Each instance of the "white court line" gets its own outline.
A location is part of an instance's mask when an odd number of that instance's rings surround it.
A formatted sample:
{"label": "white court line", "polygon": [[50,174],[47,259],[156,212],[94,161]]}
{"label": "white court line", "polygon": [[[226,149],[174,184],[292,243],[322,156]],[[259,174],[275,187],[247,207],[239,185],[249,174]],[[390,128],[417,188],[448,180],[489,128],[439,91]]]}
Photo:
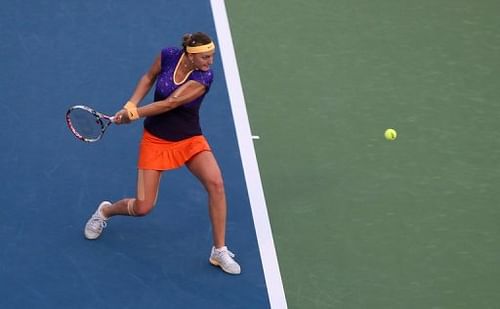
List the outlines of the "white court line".
{"label": "white court line", "polygon": [[218,40],[231,107],[236,129],[237,138],[251,207],[264,273],[271,309],[286,309],[287,305],[281,277],[269,219],[254,147],[239,73],[237,64],[224,0],[211,0],[211,4]]}

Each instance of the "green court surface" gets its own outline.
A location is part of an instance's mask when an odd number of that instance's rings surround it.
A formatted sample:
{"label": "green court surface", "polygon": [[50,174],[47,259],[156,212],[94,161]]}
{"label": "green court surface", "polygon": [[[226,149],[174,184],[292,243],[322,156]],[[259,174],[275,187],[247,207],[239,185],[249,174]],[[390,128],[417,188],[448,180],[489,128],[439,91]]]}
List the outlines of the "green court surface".
{"label": "green court surface", "polygon": [[[500,207],[498,200],[500,177],[500,17],[500,2],[483,0],[363,1],[276,0],[272,1],[226,1],[239,67],[253,134],[261,136],[255,144],[289,308],[498,308],[500,300]],[[398,140],[390,142],[383,138],[383,131],[391,126],[399,132]]]}

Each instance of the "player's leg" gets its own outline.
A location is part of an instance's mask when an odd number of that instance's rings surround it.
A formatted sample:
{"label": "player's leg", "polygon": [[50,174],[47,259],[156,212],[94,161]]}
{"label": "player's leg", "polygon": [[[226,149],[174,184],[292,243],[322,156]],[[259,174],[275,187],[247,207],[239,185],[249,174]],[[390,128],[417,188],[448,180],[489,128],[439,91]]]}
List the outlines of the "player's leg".
{"label": "player's leg", "polygon": [[208,193],[209,203],[209,213],[213,230],[213,239],[215,247],[221,247],[225,245],[226,211],[226,200],[222,175],[218,165],[211,151],[203,151],[195,156],[189,161],[186,164],[191,173],[198,178]]}
{"label": "player's leg", "polygon": [[213,153],[209,151],[203,151],[195,156],[189,161],[186,164],[191,173],[197,177],[203,185],[208,193],[209,203],[209,214],[212,226],[213,240],[214,245],[209,259],[212,264],[220,267],[229,274],[238,274],[241,272],[240,267],[233,259],[234,255],[226,248],[225,241],[226,218],[227,212],[226,199],[222,174]]}
{"label": "player's leg", "polygon": [[102,209],[102,214],[108,218],[117,215],[142,216],[147,215],[152,210],[155,205],[157,200],[162,171],[150,170],[138,170],[137,183],[137,190],[135,198],[126,198],[119,201]]}
{"label": "player's leg", "polygon": [[109,202],[105,201],[101,203],[96,211],[88,221],[85,227],[85,237],[88,239],[94,239],[98,238],[107,224],[107,220],[111,217],[116,215],[137,216],[143,216],[149,213],[156,204],[161,176],[161,171],[149,170],[138,170],[137,185],[137,193],[135,198],[126,198],[118,201],[113,204]]}

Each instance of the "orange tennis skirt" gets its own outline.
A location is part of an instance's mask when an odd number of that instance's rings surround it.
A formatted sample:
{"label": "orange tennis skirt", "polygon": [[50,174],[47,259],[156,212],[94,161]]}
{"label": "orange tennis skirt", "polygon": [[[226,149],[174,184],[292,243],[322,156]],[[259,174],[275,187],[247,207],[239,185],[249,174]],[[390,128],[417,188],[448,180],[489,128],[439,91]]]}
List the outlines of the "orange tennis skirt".
{"label": "orange tennis skirt", "polygon": [[212,151],[207,141],[204,136],[196,136],[179,141],[169,141],[159,138],[144,130],[143,136],[140,144],[138,164],[138,169],[151,170],[168,170],[178,168],[182,166],[197,154],[204,151]]}

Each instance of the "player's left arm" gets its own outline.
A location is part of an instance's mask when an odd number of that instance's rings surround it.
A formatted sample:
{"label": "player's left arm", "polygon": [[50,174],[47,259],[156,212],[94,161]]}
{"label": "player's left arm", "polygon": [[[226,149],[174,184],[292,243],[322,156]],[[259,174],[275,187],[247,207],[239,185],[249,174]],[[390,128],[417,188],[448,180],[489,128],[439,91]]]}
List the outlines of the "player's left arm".
{"label": "player's left arm", "polygon": [[[206,86],[199,82],[192,80],[190,80],[174,91],[170,96],[163,100],[154,102],[137,108],[136,112],[139,117],[145,117],[152,116],[166,112],[184,104],[191,102],[203,95],[207,90]],[[115,114],[116,124],[125,124],[130,122],[129,114],[127,110],[124,109]]]}
{"label": "player's left arm", "polygon": [[145,117],[152,116],[166,112],[176,108],[184,104],[191,102],[195,100],[201,96],[206,92],[206,86],[194,80],[190,80],[181,86],[173,92],[170,96],[163,100],[151,103],[145,106],[139,107],[137,111],[140,117]]}

